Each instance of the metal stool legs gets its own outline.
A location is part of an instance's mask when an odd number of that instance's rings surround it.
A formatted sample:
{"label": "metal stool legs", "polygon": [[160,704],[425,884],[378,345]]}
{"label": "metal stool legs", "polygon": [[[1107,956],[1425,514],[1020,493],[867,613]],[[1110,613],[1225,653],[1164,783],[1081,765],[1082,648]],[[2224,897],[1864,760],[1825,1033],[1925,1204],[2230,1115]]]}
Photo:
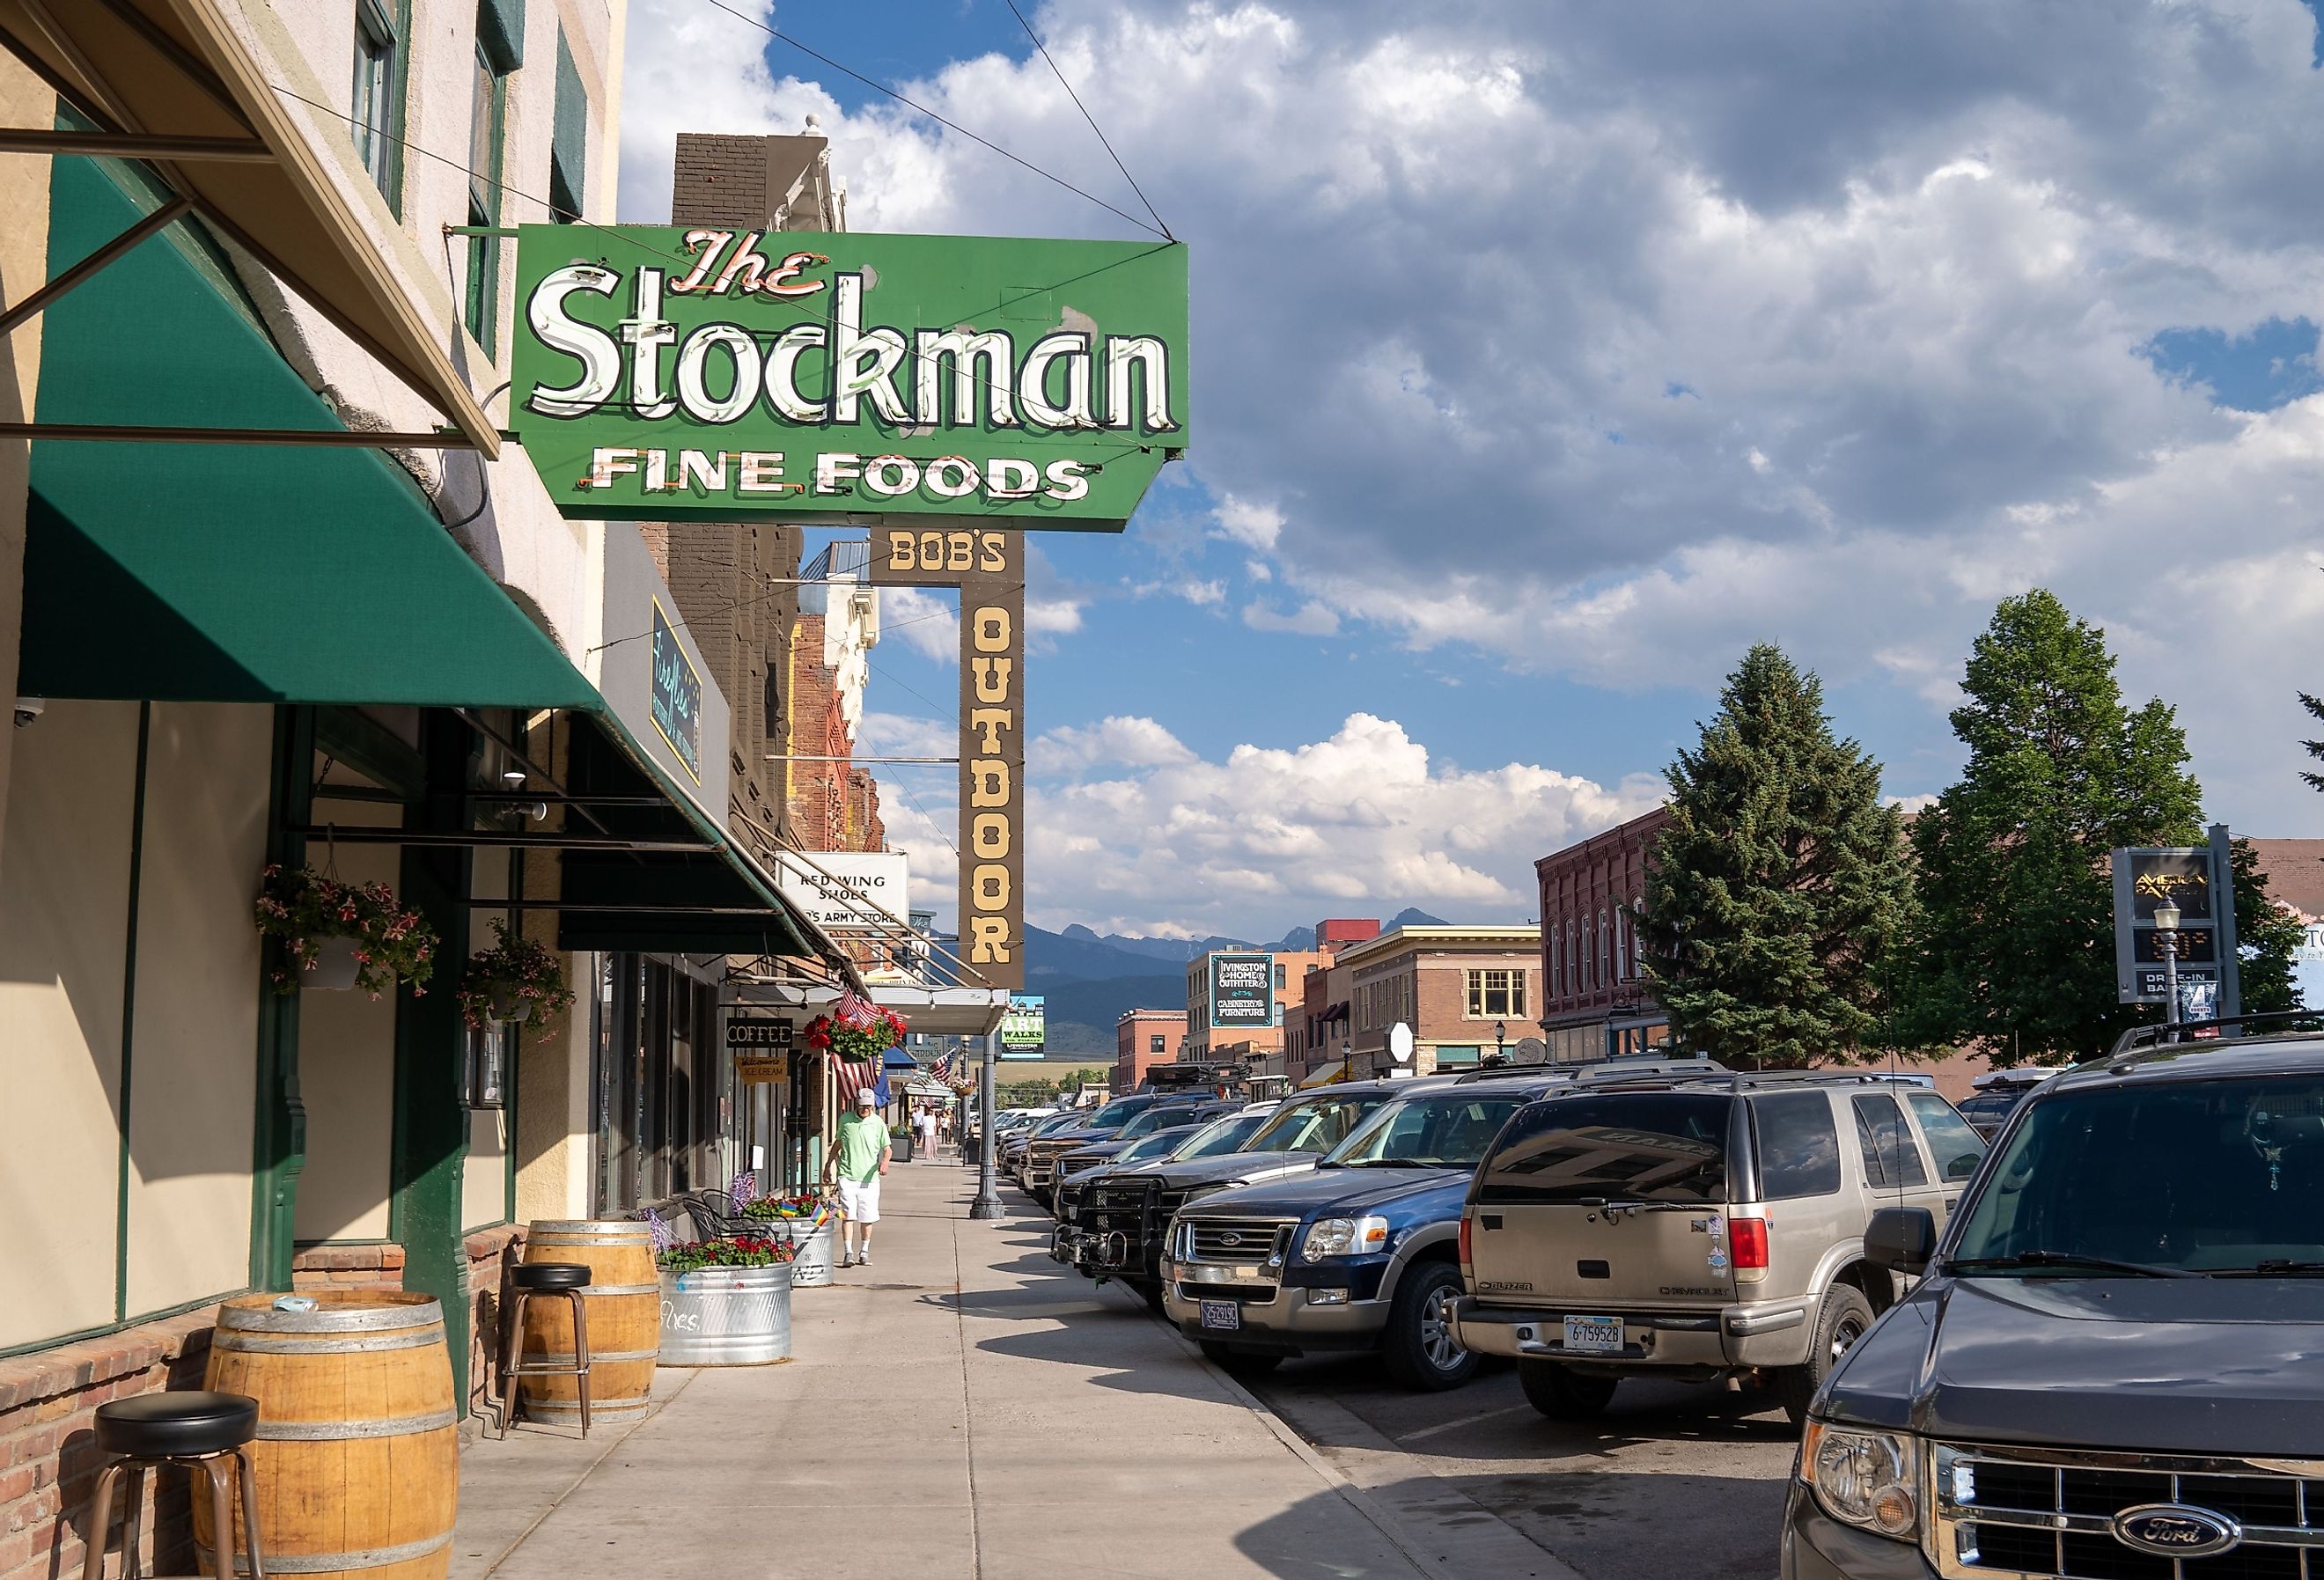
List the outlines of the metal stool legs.
{"label": "metal stool legs", "polygon": [[[591,1424],[591,1362],[586,1302],[580,1289],[530,1290],[519,1288],[512,1292],[506,1339],[503,1349],[501,1392],[495,1434],[504,1440],[518,1401],[519,1380],[526,1376],[570,1375],[576,1377],[582,1438],[587,1437]],[[536,1298],[565,1298],[569,1304],[575,1337],[575,1354],[571,1363],[524,1360],[524,1315],[530,1301]]]}
{"label": "metal stool legs", "polygon": [[238,1480],[244,1520],[243,1549],[247,1558],[247,1580],[266,1580],[257,1515],[254,1467],[246,1448],[237,1447],[215,1454],[161,1458],[127,1457],[113,1460],[100,1472],[88,1514],[82,1580],[101,1580],[115,1492],[126,1483],[126,1499],[123,1514],[122,1580],[138,1580],[142,1539],[142,1504],[147,1474],[167,1465],[186,1468],[190,1481],[197,1471],[208,1483],[212,1517],[212,1580],[236,1580],[234,1501]]}

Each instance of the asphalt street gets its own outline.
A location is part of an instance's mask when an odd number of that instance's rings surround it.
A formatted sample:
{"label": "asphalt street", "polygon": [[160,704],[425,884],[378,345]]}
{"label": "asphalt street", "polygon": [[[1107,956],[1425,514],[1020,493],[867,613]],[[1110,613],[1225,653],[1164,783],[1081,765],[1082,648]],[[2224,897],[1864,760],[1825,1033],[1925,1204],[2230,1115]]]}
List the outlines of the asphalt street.
{"label": "asphalt street", "polygon": [[1588,1423],[1550,1422],[1526,1402],[1510,1367],[1489,1363],[1468,1386],[1443,1393],[1411,1394],[1388,1382],[1368,1356],[1292,1361],[1248,1386],[1285,1421],[1359,1484],[1411,1486],[1424,1475],[1442,1489],[1442,1499],[1408,1501],[1402,1517],[1460,1525],[1496,1518],[1586,1580],[1766,1580],[1776,1568],[1776,1538],[1797,1436],[1773,1399],[1711,1385],[1625,1382],[1602,1418]]}

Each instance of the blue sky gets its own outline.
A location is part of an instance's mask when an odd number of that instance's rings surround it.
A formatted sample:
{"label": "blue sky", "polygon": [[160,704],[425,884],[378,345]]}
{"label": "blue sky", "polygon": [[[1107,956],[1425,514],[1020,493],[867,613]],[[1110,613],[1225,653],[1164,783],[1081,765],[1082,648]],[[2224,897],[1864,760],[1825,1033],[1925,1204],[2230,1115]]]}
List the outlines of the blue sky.
{"label": "blue sky", "polygon": [[[1488,920],[1527,916],[1531,859],[1637,810],[1746,647],[1770,639],[1823,676],[1834,723],[1883,761],[1892,794],[1940,790],[1960,762],[1946,720],[1963,656],[1998,599],[2040,584],[2108,631],[2126,694],[2179,704],[2211,813],[2255,834],[2324,835],[2324,801],[2298,784],[2299,690],[2324,688],[2314,631],[2324,619],[2324,212],[2286,197],[2324,185],[2317,18],[2304,0],[2059,1],[1878,11],[1830,0],[1609,8],[1577,0],[1414,8],[1383,0],[1049,0],[1026,10],[1190,253],[1194,288],[1193,445],[1121,537],[1043,534],[1030,595],[1042,629],[1027,679],[1041,753],[1031,908],[1037,922],[1271,934],[1323,913],[1407,905]],[[789,131],[819,117],[859,229],[1121,236],[1128,225],[694,0],[633,0],[622,162],[622,217],[667,213],[668,138],[677,130]],[[1001,0],[731,0],[1127,209],[1139,206]],[[874,659],[870,745],[920,752],[950,718],[954,684],[941,619],[906,599]],[[952,814],[945,773],[896,770],[890,823],[929,849]]]}

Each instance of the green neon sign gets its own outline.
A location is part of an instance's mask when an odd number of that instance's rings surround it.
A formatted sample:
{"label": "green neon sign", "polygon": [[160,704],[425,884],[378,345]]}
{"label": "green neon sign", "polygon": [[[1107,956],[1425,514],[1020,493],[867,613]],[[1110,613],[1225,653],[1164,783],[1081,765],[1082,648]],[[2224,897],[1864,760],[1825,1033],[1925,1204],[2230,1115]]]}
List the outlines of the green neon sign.
{"label": "green neon sign", "polygon": [[512,415],[516,433],[564,514],[591,519],[780,518],[863,525],[976,523],[1119,531],[1164,464],[1187,445],[1187,254],[1181,245],[544,225],[521,227]]}

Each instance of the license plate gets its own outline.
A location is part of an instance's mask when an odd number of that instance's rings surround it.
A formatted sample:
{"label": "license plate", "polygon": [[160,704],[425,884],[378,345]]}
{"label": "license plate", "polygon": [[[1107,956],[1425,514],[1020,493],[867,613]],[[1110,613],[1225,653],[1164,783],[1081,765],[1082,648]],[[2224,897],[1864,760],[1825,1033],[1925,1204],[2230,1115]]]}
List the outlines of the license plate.
{"label": "license plate", "polygon": [[1563,1348],[1570,1353],[1619,1354],[1624,1345],[1624,1326],[1619,1317],[1568,1316],[1564,1320]]}
{"label": "license plate", "polygon": [[1224,1331],[1238,1331],[1241,1326],[1240,1303],[1231,1301],[1204,1300],[1200,1302],[1200,1326],[1205,1330]]}

